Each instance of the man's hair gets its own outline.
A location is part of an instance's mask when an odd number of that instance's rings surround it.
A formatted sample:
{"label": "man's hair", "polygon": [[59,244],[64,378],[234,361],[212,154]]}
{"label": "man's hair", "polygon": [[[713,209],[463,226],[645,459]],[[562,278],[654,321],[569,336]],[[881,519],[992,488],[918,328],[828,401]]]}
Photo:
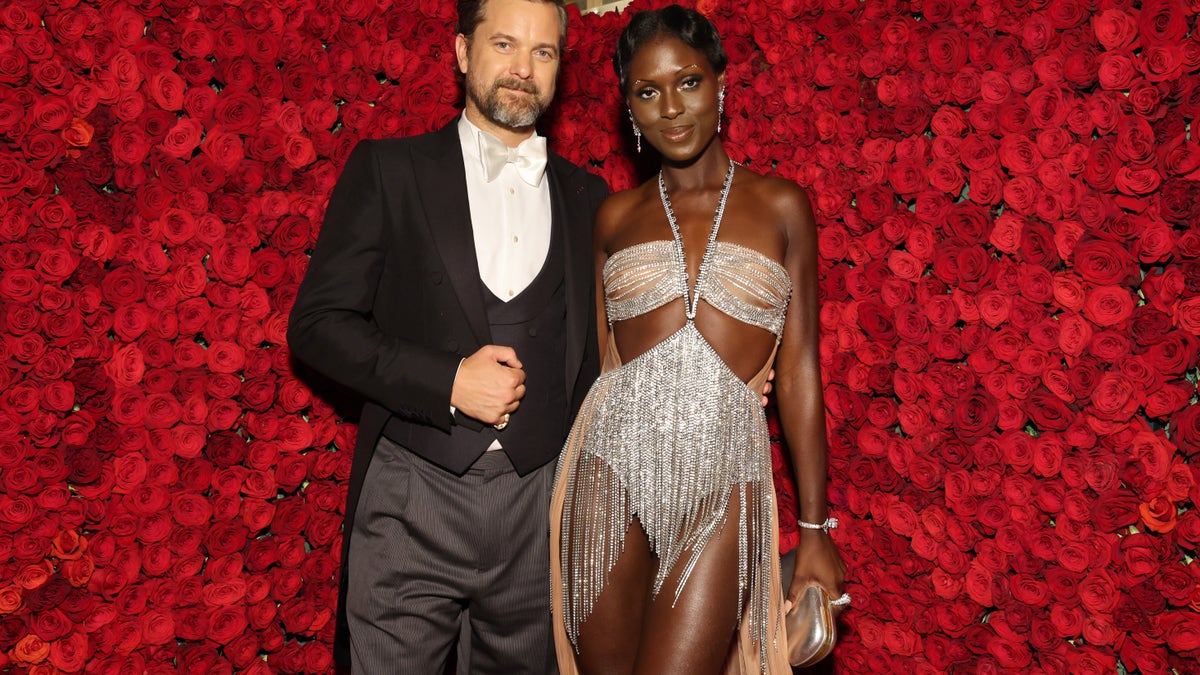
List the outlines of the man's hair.
{"label": "man's hair", "polygon": [[618,78],[621,94],[627,94],[629,85],[629,64],[638,50],[651,40],[663,36],[674,37],[704,54],[716,74],[724,73],[728,60],[717,29],[704,15],[692,9],[670,5],[657,10],[642,11],[635,14],[620,36],[612,61]]}
{"label": "man's hair", "polygon": [[[458,18],[456,28],[456,32],[465,36],[470,42],[477,27],[484,19],[488,0],[458,0],[457,5]],[[563,0],[527,0],[531,2],[555,5],[558,13],[560,33],[559,45],[560,59],[561,53],[565,48],[568,19],[567,11]]]}

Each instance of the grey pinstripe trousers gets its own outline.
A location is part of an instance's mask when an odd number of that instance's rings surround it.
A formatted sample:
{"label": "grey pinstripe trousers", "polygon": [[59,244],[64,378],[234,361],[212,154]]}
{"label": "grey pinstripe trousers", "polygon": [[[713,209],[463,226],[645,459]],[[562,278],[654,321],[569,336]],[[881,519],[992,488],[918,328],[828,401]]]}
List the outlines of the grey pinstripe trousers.
{"label": "grey pinstripe trousers", "polygon": [[523,477],[517,475],[504,452],[487,452],[462,476],[456,476],[424,460],[383,437],[378,443],[363,486],[350,543],[347,604],[354,674],[371,675],[390,673],[442,674],[451,649],[462,632],[470,649],[460,651],[458,671],[485,674],[556,674],[549,607],[548,508],[554,469],[552,462]]}

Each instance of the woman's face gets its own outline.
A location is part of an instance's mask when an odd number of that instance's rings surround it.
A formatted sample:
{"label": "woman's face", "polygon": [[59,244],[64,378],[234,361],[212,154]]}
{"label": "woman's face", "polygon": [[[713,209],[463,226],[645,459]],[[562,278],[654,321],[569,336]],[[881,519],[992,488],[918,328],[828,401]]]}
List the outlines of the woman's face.
{"label": "woman's face", "polygon": [[673,36],[662,35],[644,44],[633,56],[629,65],[629,88],[626,101],[645,138],[665,159],[677,161],[691,160],[707,148],[716,134],[719,118],[718,96],[723,84],[724,75],[715,73],[705,54]]}

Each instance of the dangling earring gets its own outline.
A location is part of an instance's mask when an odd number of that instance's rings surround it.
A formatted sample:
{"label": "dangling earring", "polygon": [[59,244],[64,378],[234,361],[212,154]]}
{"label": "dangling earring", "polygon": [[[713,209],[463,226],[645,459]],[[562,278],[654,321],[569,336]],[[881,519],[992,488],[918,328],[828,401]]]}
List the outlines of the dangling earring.
{"label": "dangling earring", "polygon": [[721,119],[723,117],[725,94],[723,86],[719,91],[718,104],[718,118],[717,133],[719,134],[722,128]]}
{"label": "dangling earring", "polygon": [[639,154],[641,151],[641,143],[642,133],[634,117],[631,108],[628,112],[631,125],[636,141],[636,150]]}

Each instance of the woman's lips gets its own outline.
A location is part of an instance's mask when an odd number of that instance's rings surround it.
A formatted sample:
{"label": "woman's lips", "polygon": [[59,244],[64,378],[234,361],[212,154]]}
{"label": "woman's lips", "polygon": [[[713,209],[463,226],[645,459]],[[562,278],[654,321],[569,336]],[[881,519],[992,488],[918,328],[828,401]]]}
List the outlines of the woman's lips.
{"label": "woman's lips", "polygon": [[680,142],[686,139],[692,134],[694,127],[690,125],[685,126],[680,126],[664,129],[661,133],[662,137],[669,142],[675,143]]}

